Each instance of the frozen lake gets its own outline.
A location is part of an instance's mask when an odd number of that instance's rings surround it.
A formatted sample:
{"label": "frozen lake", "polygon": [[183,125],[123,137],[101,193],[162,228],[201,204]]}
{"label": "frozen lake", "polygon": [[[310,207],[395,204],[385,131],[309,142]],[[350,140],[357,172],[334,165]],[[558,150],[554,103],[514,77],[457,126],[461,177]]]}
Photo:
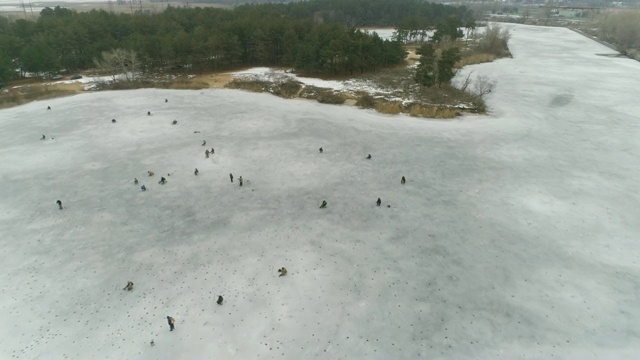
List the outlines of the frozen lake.
{"label": "frozen lake", "polygon": [[[3,258],[0,342],[0,359],[201,359],[205,358],[342,359],[636,359],[639,353],[640,309],[640,221],[640,123],[640,62],[598,55],[612,51],[567,29],[510,25],[512,58],[466,68],[498,83],[488,100],[492,114],[442,121],[383,115],[347,106],[334,106],[225,89],[197,91],[143,90],[89,93],[0,110],[0,254]],[[176,330],[170,333],[165,316],[176,318]],[[133,182],[134,176],[149,189],[144,193]],[[277,268],[286,267],[289,275],[279,278]],[[136,284],[131,292],[123,290],[128,280]],[[207,159],[204,150],[213,147],[216,153]],[[225,296],[223,305],[216,304],[217,295]]]}

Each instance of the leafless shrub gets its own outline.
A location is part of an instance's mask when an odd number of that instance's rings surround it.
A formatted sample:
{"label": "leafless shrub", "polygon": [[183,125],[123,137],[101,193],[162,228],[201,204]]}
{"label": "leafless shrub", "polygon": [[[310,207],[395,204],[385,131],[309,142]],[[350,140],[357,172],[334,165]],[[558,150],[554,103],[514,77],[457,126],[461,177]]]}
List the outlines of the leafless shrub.
{"label": "leafless shrub", "polygon": [[496,82],[489,80],[485,75],[478,75],[474,83],[474,89],[473,94],[482,98],[486,95],[492,92],[496,85]]}
{"label": "leafless shrub", "polygon": [[511,55],[508,49],[508,42],[511,36],[508,30],[504,29],[497,25],[488,25],[485,32],[478,40],[476,44],[477,51],[481,53],[492,54],[498,57],[506,57]]}
{"label": "leafless shrub", "polygon": [[271,92],[273,94],[283,98],[292,98],[296,96],[302,88],[302,83],[295,81],[287,81],[282,83],[276,84],[272,87]]}
{"label": "leafless shrub", "polygon": [[306,86],[300,91],[299,95],[301,98],[310,99],[314,99],[321,103],[328,104],[343,104],[346,99],[346,95],[338,93],[331,89],[312,86]]}
{"label": "leafless shrub", "polygon": [[344,103],[346,99],[344,95],[343,94],[331,91],[332,92],[324,92],[320,94],[319,95],[317,99],[318,102],[325,104],[334,104],[338,105]]}
{"label": "leafless shrub", "polygon": [[376,104],[376,100],[372,95],[368,94],[364,94],[360,96],[359,96],[357,100],[355,105],[361,108],[371,109],[375,108]]}
{"label": "leafless shrub", "polygon": [[376,111],[381,113],[388,114],[398,114],[402,112],[403,108],[402,103],[395,101],[383,100],[379,100],[378,102],[377,100],[375,107]]}
{"label": "leafless shrub", "polygon": [[460,115],[460,111],[448,107],[444,107],[432,105],[417,104],[413,104],[408,107],[408,111],[409,115],[414,117],[435,118],[447,119],[454,118]]}
{"label": "leafless shrub", "polygon": [[491,62],[496,59],[496,56],[492,54],[480,53],[476,53],[464,57],[459,61],[455,65],[456,68],[461,68],[468,65],[472,65],[477,64]]}

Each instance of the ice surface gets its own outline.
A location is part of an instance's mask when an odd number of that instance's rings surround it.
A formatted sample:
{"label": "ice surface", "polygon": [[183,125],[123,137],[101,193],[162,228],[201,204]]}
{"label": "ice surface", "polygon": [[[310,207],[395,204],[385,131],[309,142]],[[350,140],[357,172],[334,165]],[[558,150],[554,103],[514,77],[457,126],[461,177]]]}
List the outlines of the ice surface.
{"label": "ice surface", "polygon": [[[1,296],[0,358],[5,359],[310,359],[515,359],[636,359],[639,352],[640,282],[639,105],[640,62],[596,55],[610,50],[565,28],[514,26],[510,45],[514,58],[471,67],[475,75],[485,75],[498,84],[489,98],[491,116],[466,116],[453,121],[432,121],[404,116],[388,116],[354,108],[224,89],[189,91],[155,89],[89,93],[0,110],[0,214]],[[243,188],[229,181],[229,172],[246,180]],[[176,331],[168,332],[167,315],[176,318]],[[203,139],[216,153],[206,160]],[[132,182],[135,176],[149,189],[144,193]],[[279,278],[277,268],[286,267],[289,275]],[[123,290],[128,280],[136,284],[131,292]],[[162,175],[169,181],[163,186],[156,183]],[[224,305],[216,305],[218,295],[224,296]],[[327,209],[317,208],[326,199]]]}

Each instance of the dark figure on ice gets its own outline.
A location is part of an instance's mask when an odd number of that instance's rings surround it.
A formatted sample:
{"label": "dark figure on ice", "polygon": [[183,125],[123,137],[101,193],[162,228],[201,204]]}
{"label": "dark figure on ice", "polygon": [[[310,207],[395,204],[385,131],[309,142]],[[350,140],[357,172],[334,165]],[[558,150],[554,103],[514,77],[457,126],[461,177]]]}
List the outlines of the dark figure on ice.
{"label": "dark figure on ice", "polygon": [[196,168],[195,167],[194,175],[198,176],[197,175],[199,174],[199,170]]}
{"label": "dark figure on ice", "polygon": [[155,346],[155,343],[153,339],[150,341],[150,345],[152,346]]}
{"label": "dark figure on ice", "polygon": [[323,149],[321,146],[319,149],[320,154],[321,153],[323,153]]}
{"label": "dark figure on ice", "polygon": [[46,138],[47,137],[43,134],[41,138],[41,140],[45,140]]}
{"label": "dark figure on ice", "polygon": [[211,148],[211,154],[214,154],[215,153],[214,148]]}
{"label": "dark figure on ice", "polygon": [[378,206],[382,205],[381,204],[381,200],[382,199],[378,198],[376,204]]}
{"label": "dark figure on ice", "polygon": [[209,158],[210,153],[208,149],[205,151],[205,157],[208,158]]}
{"label": "dark figure on ice", "polygon": [[51,107],[49,106],[47,106],[47,110],[51,110]]}
{"label": "dark figure on ice", "polygon": [[164,184],[166,183],[166,179],[163,177],[162,176],[159,182],[159,184],[165,185]]}
{"label": "dark figure on ice", "polygon": [[406,181],[404,176],[402,176],[401,180],[401,184],[405,184]]}
{"label": "dark figure on ice", "polygon": [[218,305],[222,305],[223,303],[223,298],[220,294],[218,297],[217,303]]}
{"label": "dark figure on ice", "polygon": [[169,102],[168,101],[168,99],[165,99],[165,103]]}
{"label": "dark figure on ice", "polygon": [[203,140],[203,142],[201,146],[205,146],[206,144],[206,140]]}
{"label": "dark figure on ice", "polygon": [[129,281],[128,282],[126,286],[125,286],[123,290],[131,291],[132,290],[134,285],[133,282]]}
{"label": "dark figure on ice", "polygon": [[64,209],[63,208],[61,200],[57,200],[56,202],[59,207],[60,210]]}
{"label": "dark figure on ice", "polygon": [[147,115],[150,116],[151,114],[150,110],[149,112],[148,110]]}
{"label": "dark figure on ice", "polygon": [[242,176],[239,176],[238,181],[239,179],[239,186],[243,186],[243,180]]}
{"label": "dark figure on ice", "polygon": [[320,208],[326,208],[327,204],[326,200],[323,200],[322,204],[321,204]]}
{"label": "dark figure on ice", "polygon": [[229,175],[231,182],[232,184],[233,182],[233,175],[231,172]]}
{"label": "dark figure on ice", "polygon": [[278,269],[279,274],[280,273],[279,277],[285,276],[287,273],[287,269],[284,267],[280,268],[282,269]]}
{"label": "dark figure on ice", "polygon": [[173,317],[169,316],[167,316],[167,320],[170,327],[170,331],[173,331],[175,327],[175,319]]}
{"label": "dark figure on ice", "polygon": [[116,119],[112,119],[112,123],[116,123]]}
{"label": "dark figure on ice", "polygon": [[371,154],[367,154],[369,155],[365,158],[367,159],[371,159]]}
{"label": "dark figure on ice", "polygon": [[172,125],[176,125],[177,124],[177,120],[173,120]]}
{"label": "dark figure on ice", "polygon": [[134,184],[137,185],[138,185],[139,182],[137,178],[134,178]]}
{"label": "dark figure on ice", "polygon": [[141,191],[146,191],[146,186],[144,185],[141,186]]}
{"label": "dark figure on ice", "polygon": [[154,172],[150,171],[148,171],[148,176],[154,176]]}

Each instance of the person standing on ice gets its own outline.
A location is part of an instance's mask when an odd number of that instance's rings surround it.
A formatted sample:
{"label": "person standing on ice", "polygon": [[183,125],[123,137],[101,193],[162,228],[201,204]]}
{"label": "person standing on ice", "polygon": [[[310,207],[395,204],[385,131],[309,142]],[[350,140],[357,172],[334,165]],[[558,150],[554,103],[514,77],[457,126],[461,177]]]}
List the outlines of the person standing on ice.
{"label": "person standing on ice", "polygon": [[56,202],[59,207],[60,210],[64,209],[63,208],[61,200],[57,200]]}
{"label": "person standing on ice", "polygon": [[209,158],[210,154],[209,150],[207,149],[205,152],[205,157],[208,158]]}
{"label": "person standing on ice", "polygon": [[401,179],[401,184],[403,184],[404,185],[406,181],[405,177],[403,175]]}
{"label": "person standing on ice", "polygon": [[239,181],[239,186],[242,187],[243,185],[243,179],[241,175],[238,179]]}
{"label": "person standing on ice", "polygon": [[170,327],[170,331],[173,331],[175,327],[175,319],[173,317],[169,316],[167,316],[167,320]]}
{"label": "person standing on ice", "polygon": [[381,198],[378,198],[376,204],[378,206],[382,205],[381,204]]}
{"label": "person standing on ice", "polygon": [[278,269],[279,274],[280,273],[279,277],[285,276],[287,273],[287,269],[284,267],[280,268],[282,269]]}
{"label": "person standing on ice", "polygon": [[233,182],[233,175],[231,172],[229,175],[231,182],[232,184]]}

